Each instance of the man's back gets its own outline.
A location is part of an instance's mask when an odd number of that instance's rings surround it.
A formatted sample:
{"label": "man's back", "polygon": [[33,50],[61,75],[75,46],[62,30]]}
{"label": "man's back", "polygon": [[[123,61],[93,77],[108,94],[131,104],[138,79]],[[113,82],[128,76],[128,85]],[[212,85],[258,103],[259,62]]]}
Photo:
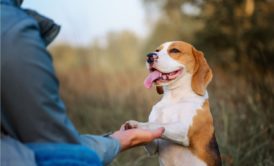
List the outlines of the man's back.
{"label": "man's back", "polygon": [[1,60],[1,68],[2,72],[1,77],[1,127],[7,134],[24,142],[58,142],[79,143],[78,138],[78,134],[65,113],[65,108],[63,103],[59,96],[58,91],[59,85],[54,70],[50,54],[47,52],[44,40],[41,38],[40,29],[36,20],[29,16],[11,0],[1,0]]}

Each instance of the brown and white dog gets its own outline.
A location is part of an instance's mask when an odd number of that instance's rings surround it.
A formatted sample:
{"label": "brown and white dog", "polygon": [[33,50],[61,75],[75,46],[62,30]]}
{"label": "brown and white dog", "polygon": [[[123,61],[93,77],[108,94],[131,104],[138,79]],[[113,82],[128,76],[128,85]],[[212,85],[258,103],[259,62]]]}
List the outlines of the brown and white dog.
{"label": "brown and white dog", "polygon": [[144,123],[131,120],[126,123],[126,128],[132,128],[155,129],[161,127],[166,128],[161,140],[156,140],[145,147],[150,154],[159,154],[159,161],[161,166],[221,166],[221,160],[214,132],[213,119],[209,107],[208,94],[206,90],[207,86],[212,78],[212,72],[202,52],[198,51],[191,45],[185,42],[179,41],[165,42],[153,52],[148,54],[147,62],[147,66],[150,72],[144,83],[147,88],[151,87],[153,83],[156,84],[158,93],[164,94],[161,100],[155,105],[154,105],[149,117],[149,122]]}

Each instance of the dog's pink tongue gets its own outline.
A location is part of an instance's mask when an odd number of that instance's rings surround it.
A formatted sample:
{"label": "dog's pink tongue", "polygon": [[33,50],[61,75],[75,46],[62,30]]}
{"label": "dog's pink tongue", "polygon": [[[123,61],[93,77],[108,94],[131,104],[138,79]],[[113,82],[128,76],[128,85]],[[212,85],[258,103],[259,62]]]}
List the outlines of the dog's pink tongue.
{"label": "dog's pink tongue", "polygon": [[154,81],[159,78],[161,77],[161,73],[158,71],[156,70],[150,73],[149,74],[146,78],[144,82],[144,86],[147,88],[151,88]]}

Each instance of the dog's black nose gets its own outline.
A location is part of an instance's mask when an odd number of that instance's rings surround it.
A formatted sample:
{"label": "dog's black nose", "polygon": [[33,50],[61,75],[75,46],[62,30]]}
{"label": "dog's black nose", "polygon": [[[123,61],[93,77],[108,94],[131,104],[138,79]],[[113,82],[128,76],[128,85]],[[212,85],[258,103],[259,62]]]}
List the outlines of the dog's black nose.
{"label": "dog's black nose", "polygon": [[147,61],[149,64],[153,63],[157,58],[158,60],[158,55],[154,52],[150,53],[148,53],[147,56]]}

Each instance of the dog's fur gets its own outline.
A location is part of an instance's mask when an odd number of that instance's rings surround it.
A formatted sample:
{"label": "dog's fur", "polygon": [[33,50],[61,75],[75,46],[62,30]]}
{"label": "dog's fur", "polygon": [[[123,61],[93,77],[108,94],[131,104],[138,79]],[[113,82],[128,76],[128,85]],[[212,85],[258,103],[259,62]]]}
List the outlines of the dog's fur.
{"label": "dog's fur", "polygon": [[221,166],[221,161],[220,156],[214,133],[213,119],[209,107],[208,95],[206,88],[212,78],[212,72],[202,52],[197,50],[191,45],[185,42],[180,41],[164,42],[154,53],[158,56],[153,63],[147,64],[149,69],[157,70],[163,73],[169,73],[174,71],[181,70],[181,72],[179,76],[172,80],[164,81],[155,81],[158,92],[163,92],[163,98],[155,105],[154,105],[149,117],[149,122],[144,123],[131,120],[125,124],[131,128],[140,128],[152,130],[160,127],[164,127],[165,131],[161,139],[156,140],[145,147],[150,154],[159,154],[159,161],[161,166]]}

